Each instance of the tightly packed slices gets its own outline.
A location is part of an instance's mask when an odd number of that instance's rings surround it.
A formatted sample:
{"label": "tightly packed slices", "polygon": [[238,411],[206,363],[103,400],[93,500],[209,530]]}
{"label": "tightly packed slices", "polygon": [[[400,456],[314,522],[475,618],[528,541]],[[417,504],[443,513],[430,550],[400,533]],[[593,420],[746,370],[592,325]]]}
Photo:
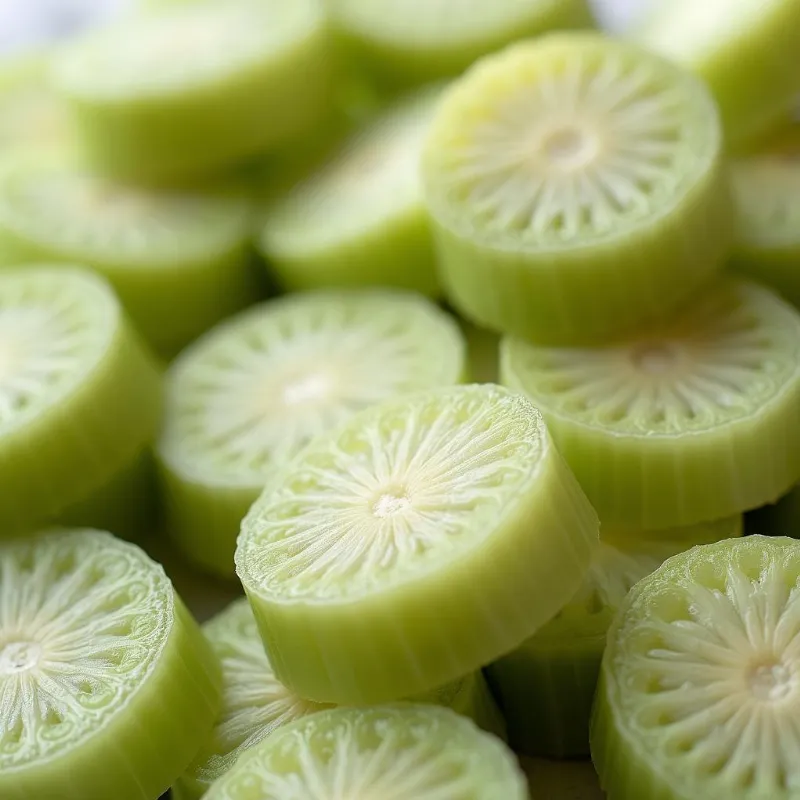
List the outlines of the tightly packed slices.
{"label": "tightly packed slices", "polygon": [[134,546],[94,530],[62,529],[0,545],[0,694],[4,719],[0,731],[0,795],[6,800],[62,800],[67,796],[89,800],[151,800],[166,790],[180,774],[209,733],[220,702],[220,670],[213,653],[159,565]]}
{"label": "tightly packed slices", "polygon": [[276,676],[304,698],[346,704],[381,702],[422,693],[485,665],[520,644],[557,611],[578,589],[598,540],[598,518],[552,442],[539,412],[521,395],[493,385],[469,385],[409,394],[360,412],[335,429],[314,439],[289,465],[275,474],[244,520],[236,551],[236,570],[251,604]]}
{"label": "tightly packed slices", "polygon": [[259,248],[285,289],[298,290],[335,286],[386,285],[415,290],[428,295],[438,294],[433,244],[419,176],[419,162],[424,138],[441,92],[439,87],[425,89],[389,108],[365,129],[354,133],[323,165],[268,208],[259,237]]}
{"label": "tightly packed slices", "polygon": [[[199,800],[212,783],[231,768],[242,754],[286,724],[331,707],[305,700],[290,691],[275,678],[263,647],[252,611],[246,598],[233,603],[204,627],[204,633],[221,661],[223,678],[223,705],[211,738],[200,751],[187,772],[172,789],[178,800]],[[476,672],[415,700],[444,705],[474,719],[477,724],[491,731],[503,731],[502,720],[480,672]]]}
{"label": "tightly packed slices", "polygon": [[732,169],[732,183],[738,214],[737,235],[733,261],[734,268],[743,275],[765,283],[777,291],[796,306],[800,307],[800,160],[800,125],[794,125],[787,132],[772,140],[767,148],[758,154],[734,162]]}
{"label": "tightly packed slices", "polygon": [[800,65],[796,56],[800,45],[800,7],[795,0],[705,0],[701,3],[690,0],[671,0],[655,4],[633,32],[634,38],[643,45],[692,70],[708,84],[719,106],[727,138],[734,147],[739,148],[760,137],[783,118],[800,91]]}
{"label": "tightly packed slices", "polygon": [[55,516],[103,487],[117,471],[124,468],[156,434],[161,410],[160,376],[152,360],[126,322],[121,308],[109,284],[87,271],[62,265],[52,267],[32,265],[27,268],[0,270],[0,519],[0,538]]}
{"label": "tightly packed slices", "polygon": [[269,301],[221,324],[184,352],[167,374],[167,408],[163,430],[157,447],[169,533],[193,562],[220,574],[233,576],[233,556],[242,518],[278,468],[313,438],[369,405],[404,392],[455,384],[464,378],[466,367],[465,345],[456,322],[430,302],[414,294],[389,290],[314,291]]}
{"label": "tightly packed slices", "polygon": [[456,307],[476,324],[544,344],[580,344],[608,339],[670,314],[718,271],[731,239],[732,204],[722,157],[721,132],[713,99],[700,81],[665,60],[630,45],[590,33],[555,33],[510,47],[481,61],[448,89],[438,106],[423,153],[423,184],[434,225],[443,287]]}
{"label": "tightly packed slices", "polygon": [[329,42],[324,14],[318,0],[225,0],[202,0],[127,19],[121,25],[89,34],[60,53],[53,66],[54,83],[69,106],[88,157],[102,171],[119,178],[148,182],[182,181],[206,175],[283,144],[315,124],[330,104],[332,85]]}
{"label": "tightly packed slices", "polygon": [[351,0],[329,0],[331,17],[345,49],[355,61],[368,71],[373,79],[391,86],[405,86],[457,75],[480,57],[518,39],[535,36],[552,29],[593,27],[594,21],[588,0],[494,0],[488,3],[481,0]]}
{"label": "tightly packed slices", "polygon": [[63,105],[47,83],[48,54],[38,53],[0,59],[0,150],[23,143],[30,145],[63,145],[69,140],[72,132],[69,117]]}
{"label": "tightly packed slices", "polygon": [[158,352],[170,356],[221,319],[257,298],[258,292],[248,246],[251,217],[246,193],[238,186],[212,186],[203,190],[151,191],[106,180],[86,170],[68,156],[13,152],[0,161],[0,263],[10,264],[37,261],[62,261],[82,263],[93,268],[110,281],[137,328]]}
{"label": "tightly packed slices", "polygon": [[603,530],[601,542],[580,590],[555,616],[520,647],[488,667],[488,676],[505,712],[511,745],[516,751],[532,755],[558,758],[587,756],[589,752],[589,722],[607,631],[618,608],[633,585],[657,568],[665,559],[699,544],[711,543],[742,535],[742,516],[736,515],[719,521],[665,531],[617,535]]}
{"label": "tightly packed slices", "polygon": [[592,756],[609,800],[640,800],[644,786],[648,797],[789,800],[797,796],[800,779],[797,720],[800,709],[800,619],[800,543],[792,539],[750,536],[703,546],[675,556],[633,588],[612,625],[602,665],[591,735]]}
{"label": "tightly packed slices", "polygon": [[245,754],[232,769],[212,786],[204,800],[297,800],[314,797],[361,798],[432,800],[524,800],[528,797],[526,781],[512,752],[498,739],[480,730],[473,722],[448,709],[430,705],[397,703],[386,706],[330,709],[302,719],[282,728]]}
{"label": "tightly packed slices", "polygon": [[800,399],[800,314],[771,291],[746,281],[726,279],[705,293],[664,326],[647,330],[619,344],[592,348],[538,347],[510,337],[501,342],[501,382],[526,393],[542,412],[555,441],[606,525],[628,529],[655,529],[682,526],[720,518],[773,502],[800,480],[800,419],[796,413]]}

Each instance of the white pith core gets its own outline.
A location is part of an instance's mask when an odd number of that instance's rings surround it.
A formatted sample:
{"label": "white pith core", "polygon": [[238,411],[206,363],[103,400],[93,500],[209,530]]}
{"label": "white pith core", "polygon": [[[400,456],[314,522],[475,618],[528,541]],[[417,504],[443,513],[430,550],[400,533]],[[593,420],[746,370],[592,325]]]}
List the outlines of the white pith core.
{"label": "white pith core", "polygon": [[410,720],[387,713],[383,718],[360,720],[354,715],[324,729],[315,729],[314,718],[310,717],[304,728],[282,738],[272,751],[265,747],[263,763],[248,770],[248,786],[253,786],[258,796],[286,800],[308,800],[313,797],[328,800],[404,800],[428,798],[443,800],[472,797],[480,785],[480,770],[493,770],[485,764],[492,751],[482,750],[480,742],[466,741],[462,731],[448,731],[446,726],[422,718]]}
{"label": "white pith core", "polygon": [[660,336],[626,344],[591,348],[541,348],[515,343],[511,366],[535,402],[593,425],[635,432],[668,432],[707,427],[747,415],[782,388],[785,373],[792,369],[795,331],[786,325],[786,311],[770,307],[766,299],[738,286],[705,298]]}
{"label": "white pith core", "polygon": [[470,520],[499,503],[498,496],[522,479],[537,459],[539,442],[512,413],[504,417],[492,403],[461,398],[452,402],[430,401],[371,418],[319,457],[325,462],[315,466],[313,455],[297,467],[293,477],[278,495],[259,506],[254,536],[244,544],[249,570],[267,590],[292,595],[333,596],[381,584],[414,571],[415,563],[465,545],[471,540]]}
{"label": "white pith core", "polygon": [[514,85],[487,82],[481,108],[463,110],[463,118],[453,116],[451,138],[442,137],[441,173],[451,196],[477,226],[517,234],[526,239],[566,240],[586,232],[601,234],[615,229],[620,218],[647,216],[657,198],[669,197],[683,178],[677,165],[683,156],[686,103],[682,93],[662,84],[649,64],[629,65],[610,53],[598,67],[576,55],[559,71],[545,68],[527,77],[523,66]]}
{"label": "white pith core", "polygon": [[0,752],[0,769],[42,760],[54,752],[73,747],[100,728],[108,717],[116,713],[157,657],[165,636],[167,605],[171,600],[166,583],[154,590],[153,599],[143,599],[155,579],[143,572],[140,556],[108,549],[97,537],[80,541],[68,537],[58,545],[11,545],[0,552]]}
{"label": "white pith core", "polygon": [[459,366],[456,352],[450,352],[449,340],[439,342],[437,326],[416,304],[398,305],[369,300],[349,302],[333,297],[318,302],[310,297],[290,307],[272,309],[241,330],[221,338],[184,371],[172,395],[165,446],[174,447],[182,462],[199,471],[211,471],[227,480],[261,484],[273,465],[289,459],[315,436],[343,422],[356,411],[401,393],[457,381]]}
{"label": "white pith core", "polygon": [[691,758],[688,780],[697,775],[708,781],[710,795],[716,783],[732,791],[748,788],[765,797],[786,797],[786,790],[800,790],[800,728],[795,724],[800,712],[800,588],[794,573],[796,562],[781,563],[770,555],[769,563],[730,561],[712,588],[688,577],[665,592],[663,604],[650,604],[647,619],[637,619],[625,634],[630,644],[615,662],[619,684],[627,687],[622,698],[634,727],[660,752],[670,773],[685,770],[679,763]]}

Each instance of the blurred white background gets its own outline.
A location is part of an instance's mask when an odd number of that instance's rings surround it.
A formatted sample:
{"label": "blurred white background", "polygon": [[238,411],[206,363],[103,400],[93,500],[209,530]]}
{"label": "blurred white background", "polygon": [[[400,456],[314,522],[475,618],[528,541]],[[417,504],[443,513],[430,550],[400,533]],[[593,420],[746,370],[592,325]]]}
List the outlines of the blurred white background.
{"label": "blurred white background", "polygon": [[[76,32],[92,24],[111,19],[123,10],[132,6],[136,0],[0,0],[0,51],[7,52],[21,49]],[[654,0],[592,0],[599,18],[606,27],[612,30],[622,30],[632,18]]]}

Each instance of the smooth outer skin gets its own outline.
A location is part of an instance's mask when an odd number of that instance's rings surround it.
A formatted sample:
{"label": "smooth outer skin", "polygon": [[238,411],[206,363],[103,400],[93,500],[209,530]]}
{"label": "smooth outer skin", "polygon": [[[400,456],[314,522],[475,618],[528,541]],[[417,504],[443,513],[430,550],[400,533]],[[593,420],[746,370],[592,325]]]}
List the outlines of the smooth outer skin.
{"label": "smooth outer skin", "polygon": [[708,84],[719,106],[727,139],[732,148],[746,147],[749,141],[757,141],[783,118],[800,89],[800,62],[797,57],[800,46],[800,5],[793,0],[668,0],[653,4],[653,10],[631,34],[635,40],[692,70]]}
{"label": "smooth outer skin", "polygon": [[178,595],[174,594],[174,616],[170,632],[157,664],[126,704],[98,733],[59,757],[37,763],[26,770],[7,769],[0,773],[0,796],[6,800],[153,800],[166,790],[190,761],[200,744],[210,731],[219,706],[221,678],[218,664],[199,628]]}
{"label": "smooth outer skin", "polygon": [[[589,757],[589,724],[607,632],[616,611],[616,604],[603,604],[605,598],[596,589],[598,582],[592,579],[592,595],[581,592],[562,611],[522,645],[487,668],[487,676],[502,706],[508,726],[510,744],[517,753],[553,758]],[[610,546],[634,555],[638,552],[652,555],[653,561],[696,546],[742,535],[742,514],[716,522],[674,530],[628,533],[621,537],[609,535]],[[648,543],[657,544],[664,540],[663,549],[647,550]],[[620,576],[610,575],[610,582],[619,582]]]}
{"label": "smooth outer skin", "polygon": [[12,280],[26,281],[35,274],[39,280],[55,282],[77,273],[97,295],[95,302],[107,302],[110,323],[106,348],[86,378],[33,415],[21,413],[13,420],[0,426],[0,473],[3,490],[0,494],[0,532],[6,535],[50,519],[104,486],[117,471],[124,468],[156,433],[161,413],[161,377],[152,357],[128,324],[108,283],[88,272],[61,265],[0,272],[0,281]]}
{"label": "smooth outer skin", "polygon": [[[537,375],[525,367],[528,345],[518,339],[504,339],[501,345],[501,383],[519,391],[524,391],[541,410],[556,443],[589,498],[607,524],[620,528],[653,530],[691,525],[728,516],[774,502],[800,480],[800,417],[794,412],[800,405],[800,337],[800,318],[791,306],[766,289],[745,282],[731,281],[729,286],[740,286],[757,299],[754,314],[781,336],[781,347],[792,347],[785,360],[794,366],[783,374],[784,383],[762,405],[723,424],[712,423],[682,432],[653,430],[621,431],[602,421],[585,422],[560,406],[560,400],[545,388],[537,391]],[[756,374],[751,385],[763,379]],[[716,290],[727,291],[722,283]]]}
{"label": "smooth outer skin", "polygon": [[[733,212],[717,111],[708,90],[697,80],[658,57],[591,33],[551,33],[535,41],[520,43],[481,60],[447,90],[433,123],[423,158],[423,178],[437,249],[440,278],[449,301],[474,324],[542,344],[562,345],[593,344],[618,338],[648,323],[667,318],[721,270],[731,242]],[[697,141],[684,175],[678,186],[645,215],[616,218],[608,232],[582,231],[569,238],[553,239],[552,234],[526,238],[495,223],[492,227],[465,212],[472,201],[447,190],[454,171],[445,163],[455,148],[466,148],[479,120],[492,121],[485,110],[477,110],[529,70],[580,57],[586,52],[598,59],[620,58],[631,63],[638,61],[673,84],[673,94],[680,93],[696,120],[691,133]]]}
{"label": "smooth outer skin", "polygon": [[[473,541],[444,563],[437,563],[389,587],[323,600],[286,597],[263,590],[261,576],[250,565],[258,553],[259,515],[272,496],[280,498],[283,485],[292,481],[292,467],[273,481],[273,493],[266,491],[244,519],[236,554],[237,572],[252,606],[269,658],[279,679],[303,697],[340,704],[369,704],[414,695],[444,684],[495,659],[519,645],[558,610],[577,591],[598,540],[598,519],[542,424],[538,460],[526,475],[518,494],[498,513],[490,530],[479,536],[465,532]],[[497,387],[469,386],[414,395],[420,404],[437,395],[441,397],[495,392],[509,396]],[[395,409],[387,403],[352,417],[348,427],[353,429]],[[518,414],[538,416],[538,412],[527,403],[519,403]],[[345,427],[331,435],[329,448],[347,431]],[[397,409],[411,398],[395,401]]]}
{"label": "smooth outer skin", "polygon": [[[190,181],[209,176],[250,157],[277,148],[303,132],[324,116],[332,96],[332,68],[329,35],[321,12],[300,38],[282,44],[233,72],[222,67],[218,74],[172,89],[149,85],[115,96],[105,96],[81,63],[84,48],[104,47],[104,58],[97,67],[114,74],[114,37],[135,37],[138,24],[148,25],[147,14],[140,21],[131,19],[112,32],[95,34],[67,49],[54,63],[54,83],[70,110],[87,156],[98,171],[122,179],[147,183],[170,183]],[[187,4],[161,13],[190,18],[197,9],[214,3]],[[240,5],[239,0],[226,0],[225,5]]]}
{"label": "smooth outer skin", "polygon": [[[458,75],[479,58],[516,40],[536,36],[552,29],[593,28],[595,23],[590,4],[584,0],[493,0],[489,3],[473,0],[457,3],[428,0],[429,8],[420,3],[391,0],[327,0],[337,34],[347,55],[381,85],[394,90]],[[476,7],[484,6],[486,22],[480,29],[474,24],[470,30],[459,30],[463,18],[476,14]],[[395,30],[391,14],[404,7],[408,8],[407,31]],[[382,8],[393,9],[387,14],[380,14]]]}

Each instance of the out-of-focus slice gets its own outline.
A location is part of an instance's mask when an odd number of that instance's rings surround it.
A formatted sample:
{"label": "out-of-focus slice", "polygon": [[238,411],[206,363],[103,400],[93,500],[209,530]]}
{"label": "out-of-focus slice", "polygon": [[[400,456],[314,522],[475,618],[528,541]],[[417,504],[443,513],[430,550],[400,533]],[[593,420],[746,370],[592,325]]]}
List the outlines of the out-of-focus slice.
{"label": "out-of-focus slice", "polygon": [[619,344],[593,348],[550,348],[533,346],[515,338],[501,343],[501,375],[504,384],[526,392],[541,410],[558,446],[606,525],[631,529],[654,529],[687,525],[717,519],[775,501],[800,479],[800,314],[767,288],[729,278],[697,298],[693,304],[662,327],[647,330]]}
{"label": "out-of-focus slice", "polygon": [[237,572],[251,603],[276,676],[302,696],[320,701],[353,704],[379,702],[427,691],[487,664],[522,643],[572,596],[579,586],[598,540],[598,518],[553,444],[539,413],[523,396],[493,385],[474,385],[410,394],[361,412],[336,429],[317,437],[286,468],[278,472],[245,518],[236,551]]}

